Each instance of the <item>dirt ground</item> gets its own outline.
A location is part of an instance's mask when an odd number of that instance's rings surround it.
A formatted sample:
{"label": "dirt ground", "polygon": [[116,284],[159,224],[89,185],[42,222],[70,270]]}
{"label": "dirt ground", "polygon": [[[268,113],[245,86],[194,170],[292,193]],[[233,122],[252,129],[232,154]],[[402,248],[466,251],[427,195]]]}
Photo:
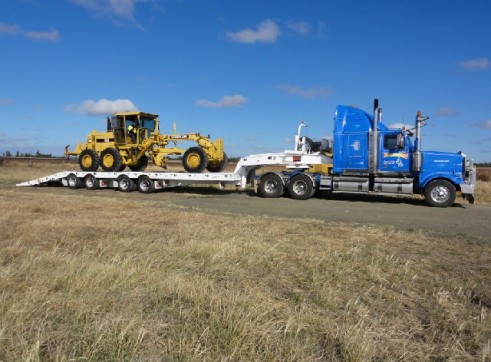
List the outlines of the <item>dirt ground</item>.
{"label": "dirt ground", "polygon": [[387,197],[360,195],[339,195],[320,194],[311,199],[303,201],[284,197],[276,199],[267,199],[259,197],[252,191],[237,191],[233,188],[220,190],[213,187],[188,187],[180,189],[169,189],[151,194],[142,194],[138,192],[126,193],[108,189],[91,191],[84,189],[75,190],[59,187],[18,187],[14,193],[53,193],[69,197],[69,193],[81,193],[87,197],[107,198],[122,197],[133,200],[137,199],[153,205],[157,204],[169,213],[174,208],[205,211],[211,214],[218,213],[222,214],[267,216],[321,220],[327,223],[371,224],[392,226],[402,229],[451,238],[456,237],[470,241],[491,242],[491,206],[471,205],[460,199],[451,207],[443,209],[430,207],[425,204],[423,199]]}
{"label": "dirt ground", "polygon": [[[320,193],[311,199],[303,201],[284,197],[277,199],[265,199],[258,196],[252,191],[237,191],[233,186],[220,190],[215,187],[188,187],[176,189],[169,189],[149,195],[136,192],[124,194],[114,190],[73,190],[66,188],[39,187],[35,188],[17,188],[11,183],[8,188],[15,187],[15,193],[36,193],[45,192],[59,194],[82,193],[88,196],[109,197],[121,197],[141,200],[142,202],[159,203],[167,210],[172,210],[173,207],[205,211],[211,213],[226,213],[240,215],[274,216],[278,217],[315,219],[330,222],[357,224],[389,225],[405,230],[418,231],[439,236],[464,238],[470,241],[491,242],[491,205],[470,205],[466,200],[458,199],[453,206],[445,209],[428,207],[422,198],[403,198],[368,195],[357,195]],[[54,173],[38,170],[39,175]],[[68,166],[60,164],[61,168]]]}
{"label": "dirt ground", "polygon": [[187,191],[171,192],[167,191],[158,196],[177,206],[192,209],[205,210],[211,212],[251,215],[262,215],[293,218],[305,218],[322,220],[327,223],[332,222],[363,224],[389,225],[406,230],[416,231],[443,236],[464,238],[476,241],[491,242],[491,206],[471,205],[463,200],[446,209],[428,207],[423,200],[353,195],[333,195],[321,194],[316,197],[305,201],[295,200],[285,197],[277,199],[265,199],[248,192],[232,192],[220,191],[204,193],[198,189],[194,189],[194,193]]}

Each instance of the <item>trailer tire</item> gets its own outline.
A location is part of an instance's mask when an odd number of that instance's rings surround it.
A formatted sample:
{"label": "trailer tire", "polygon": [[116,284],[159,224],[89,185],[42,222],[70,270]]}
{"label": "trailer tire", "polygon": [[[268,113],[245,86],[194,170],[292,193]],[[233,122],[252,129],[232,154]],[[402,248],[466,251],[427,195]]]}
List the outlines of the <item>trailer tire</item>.
{"label": "trailer tire", "polygon": [[94,190],[99,188],[99,181],[94,175],[90,174],[89,174],[85,176],[84,180],[85,188],[89,190]]}
{"label": "trailer tire", "polygon": [[191,147],[185,151],[182,161],[184,169],[188,172],[193,173],[201,173],[206,167],[208,163],[208,156],[205,152],[202,147]]}
{"label": "trailer tire", "polygon": [[82,170],[88,172],[93,172],[97,170],[99,168],[100,164],[100,158],[98,154],[94,150],[86,149],[81,152],[78,158],[78,162],[81,169]]}
{"label": "trailer tire", "polygon": [[72,189],[76,189],[81,188],[83,184],[82,180],[75,175],[75,174],[72,173],[68,175],[66,179],[67,179],[68,187]]}
{"label": "trailer tire", "polygon": [[259,193],[262,197],[267,198],[275,198],[279,197],[283,194],[285,190],[284,186],[283,181],[278,175],[273,173],[269,173],[261,177],[259,188]]}
{"label": "trailer tire", "polygon": [[148,165],[148,157],[145,155],[143,155],[139,160],[138,158],[137,164],[132,166],[130,164],[129,168],[133,171],[137,172],[141,172],[145,170]]}
{"label": "trailer tire", "polygon": [[221,172],[224,170],[228,163],[228,157],[224,151],[222,161],[219,162],[215,164],[213,164],[210,162],[208,162],[208,164],[206,167],[206,169],[210,172]]}
{"label": "trailer tire", "polygon": [[134,190],[134,185],[135,187],[134,181],[130,179],[127,175],[120,175],[117,180],[118,182],[118,190],[122,192],[130,192]]}
{"label": "trailer tire", "polygon": [[454,186],[449,181],[443,180],[434,180],[427,185],[424,190],[424,194],[425,200],[430,206],[435,207],[445,208],[452,205],[454,203],[456,196],[456,190]]}
{"label": "trailer tire", "polygon": [[101,167],[102,167],[104,171],[114,172],[118,172],[122,166],[123,165],[121,156],[116,148],[107,148],[101,152]]}
{"label": "trailer tire", "polygon": [[152,193],[155,189],[154,181],[150,179],[147,175],[143,175],[138,178],[137,183],[138,190],[143,193]]}
{"label": "trailer tire", "polygon": [[294,199],[300,200],[304,200],[308,199],[314,195],[314,189],[312,181],[310,177],[304,174],[299,174],[293,177],[292,177],[288,185],[288,189],[290,196]]}

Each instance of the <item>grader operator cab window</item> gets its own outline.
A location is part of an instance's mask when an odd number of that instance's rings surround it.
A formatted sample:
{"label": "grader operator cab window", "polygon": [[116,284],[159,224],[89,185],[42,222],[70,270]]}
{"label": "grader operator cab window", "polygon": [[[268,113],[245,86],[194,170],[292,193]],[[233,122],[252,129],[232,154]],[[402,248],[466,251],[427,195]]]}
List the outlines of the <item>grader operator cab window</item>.
{"label": "grader operator cab window", "polygon": [[156,125],[156,121],[154,119],[148,118],[142,118],[144,117],[140,118],[141,128],[143,128],[152,132],[156,131],[155,130]]}

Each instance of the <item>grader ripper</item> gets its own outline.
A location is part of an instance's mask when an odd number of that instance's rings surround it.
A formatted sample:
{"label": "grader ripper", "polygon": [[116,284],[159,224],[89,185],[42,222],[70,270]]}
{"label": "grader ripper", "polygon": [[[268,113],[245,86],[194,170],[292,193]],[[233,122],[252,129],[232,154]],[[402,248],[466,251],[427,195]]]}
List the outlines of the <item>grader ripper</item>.
{"label": "grader ripper", "polygon": [[[211,172],[222,172],[229,161],[223,149],[223,140],[219,138],[213,142],[209,137],[204,137],[198,133],[186,134],[160,134],[158,115],[140,112],[123,112],[107,118],[107,132],[93,131],[88,135],[85,144],[78,143],[74,151],[69,151],[67,146],[65,150],[65,156],[73,155],[78,157],[80,168],[84,171],[96,171],[100,166],[103,170],[116,172],[121,171],[128,167],[133,171],[143,171],[147,166],[149,156],[156,165],[166,168],[167,156],[176,155],[182,155],[182,162],[186,172],[199,173],[206,169]],[[177,147],[177,141],[195,141],[198,145],[185,150]]]}

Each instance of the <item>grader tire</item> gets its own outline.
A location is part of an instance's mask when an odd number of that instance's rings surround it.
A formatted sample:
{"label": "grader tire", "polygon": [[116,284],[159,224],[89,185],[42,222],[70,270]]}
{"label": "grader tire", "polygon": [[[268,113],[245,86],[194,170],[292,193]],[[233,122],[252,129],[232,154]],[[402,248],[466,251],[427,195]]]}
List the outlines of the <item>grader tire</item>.
{"label": "grader tire", "polygon": [[81,152],[78,159],[79,165],[82,170],[88,172],[92,172],[96,171],[99,167],[100,163],[100,159],[99,155],[93,150],[87,149]]}
{"label": "grader tire", "polygon": [[184,153],[182,161],[184,169],[188,172],[193,173],[201,173],[206,167],[208,163],[208,156],[205,152],[201,147],[191,147]]}
{"label": "grader tire", "polygon": [[145,170],[148,165],[148,159],[146,155],[143,155],[138,161],[136,165],[131,166],[130,164],[129,168],[133,171],[138,172],[141,172]]}
{"label": "grader tire", "polygon": [[102,167],[104,171],[115,172],[119,172],[123,164],[121,156],[118,151],[114,148],[106,148],[101,154],[101,167]]}
{"label": "grader tire", "polygon": [[222,161],[219,162],[215,164],[212,164],[210,161],[206,167],[207,170],[211,172],[221,172],[224,170],[228,163],[228,158],[225,152],[224,152]]}

